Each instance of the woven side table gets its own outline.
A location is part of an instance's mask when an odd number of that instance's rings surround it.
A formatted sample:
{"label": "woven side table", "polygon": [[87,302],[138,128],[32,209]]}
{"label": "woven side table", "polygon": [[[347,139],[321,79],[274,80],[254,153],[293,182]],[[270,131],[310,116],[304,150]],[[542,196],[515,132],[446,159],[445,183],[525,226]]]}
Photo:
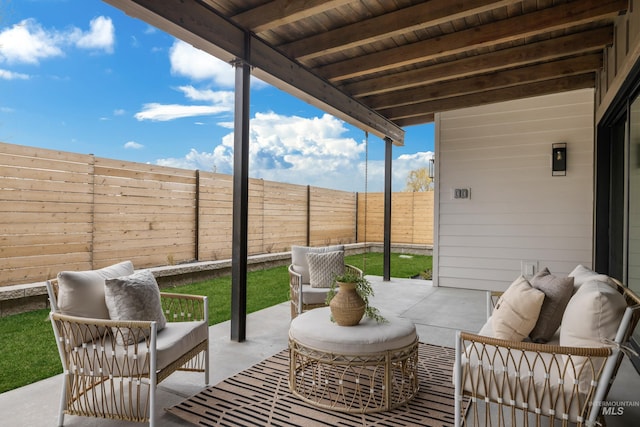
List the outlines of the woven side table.
{"label": "woven side table", "polygon": [[379,324],[365,317],[357,326],[343,327],[330,321],[330,311],[328,307],[311,310],[300,315],[291,322],[289,333],[290,370],[289,385],[293,394],[315,406],[332,410],[356,413],[369,413],[389,410],[407,402],[414,397],[419,388],[417,374],[418,352],[418,339],[414,325],[410,320],[384,314],[388,322]]}

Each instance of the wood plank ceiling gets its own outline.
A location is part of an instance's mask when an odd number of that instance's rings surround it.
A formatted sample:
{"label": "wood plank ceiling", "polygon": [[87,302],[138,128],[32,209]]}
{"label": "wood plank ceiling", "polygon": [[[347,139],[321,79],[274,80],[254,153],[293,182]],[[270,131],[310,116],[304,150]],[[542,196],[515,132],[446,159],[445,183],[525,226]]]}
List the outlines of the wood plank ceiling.
{"label": "wood plank ceiling", "polygon": [[627,10],[628,0],[428,0],[196,0],[202,5],[269,45],[309,72],[401,127],[433,121],[435,112],[595,86],[597,73],[603,66],[605,47],[613,43],[615,18]]}

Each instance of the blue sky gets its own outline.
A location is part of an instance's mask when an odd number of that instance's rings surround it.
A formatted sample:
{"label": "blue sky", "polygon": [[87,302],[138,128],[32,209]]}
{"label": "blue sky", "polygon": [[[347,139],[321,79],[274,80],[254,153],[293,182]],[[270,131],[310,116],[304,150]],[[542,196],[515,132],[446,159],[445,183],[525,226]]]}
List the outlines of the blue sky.
{"label": "blue sky", "polygon": [[[233,68],[179,40],[138,20],[99,0],[0,0],[0,141],[123,160],[232,174],[233,152]],[[254,78],[251,94],[251,118],[250,177],[354,191],[364,191],[365,132]],[[407,128],[405,146],[393,148],[393,188],[397,191],[403,190],[408,171],[426,166],[433,151],[434,127],[430,124]],[[368,191],[383,191],[384,144],[381,139],[369,136]]]}

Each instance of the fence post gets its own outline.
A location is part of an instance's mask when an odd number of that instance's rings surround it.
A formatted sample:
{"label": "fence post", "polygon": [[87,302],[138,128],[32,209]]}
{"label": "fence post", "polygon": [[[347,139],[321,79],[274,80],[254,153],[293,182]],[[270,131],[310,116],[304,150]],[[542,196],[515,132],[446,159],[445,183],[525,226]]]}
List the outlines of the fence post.
{"label": "fence post", "polygon": [[311,186],[307,184],[307,206],[306,233],[306,246],[311,246],[310,244],[311,226],[310,221],[311,223]]}
{"label": "fence post", "polygon": [[200,170],[195,170],[195,228],[194,234],[195,232],[194,246],[195,244],[194,253],[194,257],[196,261],[199,261],[199,241],[200,219],[199,210],[200,204]]}
{"label": "fence post", "polygon": [[91,194],[92,198],[91,207],[91,238],[90,261],[91,269],[95,269],[96,267],[94,263],[95,257],[95,235],[96,231],[95,216],[96,205],[95,196],[96,191],[95,188],[96,183],[95,158],[95,154],[89,154],[90,163],[91,169],[90,177],[91,181]]}
{"label": "fence post", "polygon": [[359,192],[356,192],[355,195],[355,242],[358,243],[358,233],[359,231],[358,226],[359,206]]}

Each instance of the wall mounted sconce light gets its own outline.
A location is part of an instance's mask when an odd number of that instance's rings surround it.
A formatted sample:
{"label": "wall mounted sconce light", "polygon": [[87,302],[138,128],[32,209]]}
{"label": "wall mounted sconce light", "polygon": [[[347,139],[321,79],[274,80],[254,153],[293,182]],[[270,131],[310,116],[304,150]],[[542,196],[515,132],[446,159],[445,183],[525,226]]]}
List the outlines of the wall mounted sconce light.
{"label": "wall mounted sconce light", "polygon": [[567,162],[567,143],[553,143],[552,146],[552,176],[566,176]]}
{"label": "wall mounted sconce light", "polygon": [[430,160],[429,158],[428,173],[428,177],[433,181],[435,174],[435,166],[434,159],[433,156]]}

